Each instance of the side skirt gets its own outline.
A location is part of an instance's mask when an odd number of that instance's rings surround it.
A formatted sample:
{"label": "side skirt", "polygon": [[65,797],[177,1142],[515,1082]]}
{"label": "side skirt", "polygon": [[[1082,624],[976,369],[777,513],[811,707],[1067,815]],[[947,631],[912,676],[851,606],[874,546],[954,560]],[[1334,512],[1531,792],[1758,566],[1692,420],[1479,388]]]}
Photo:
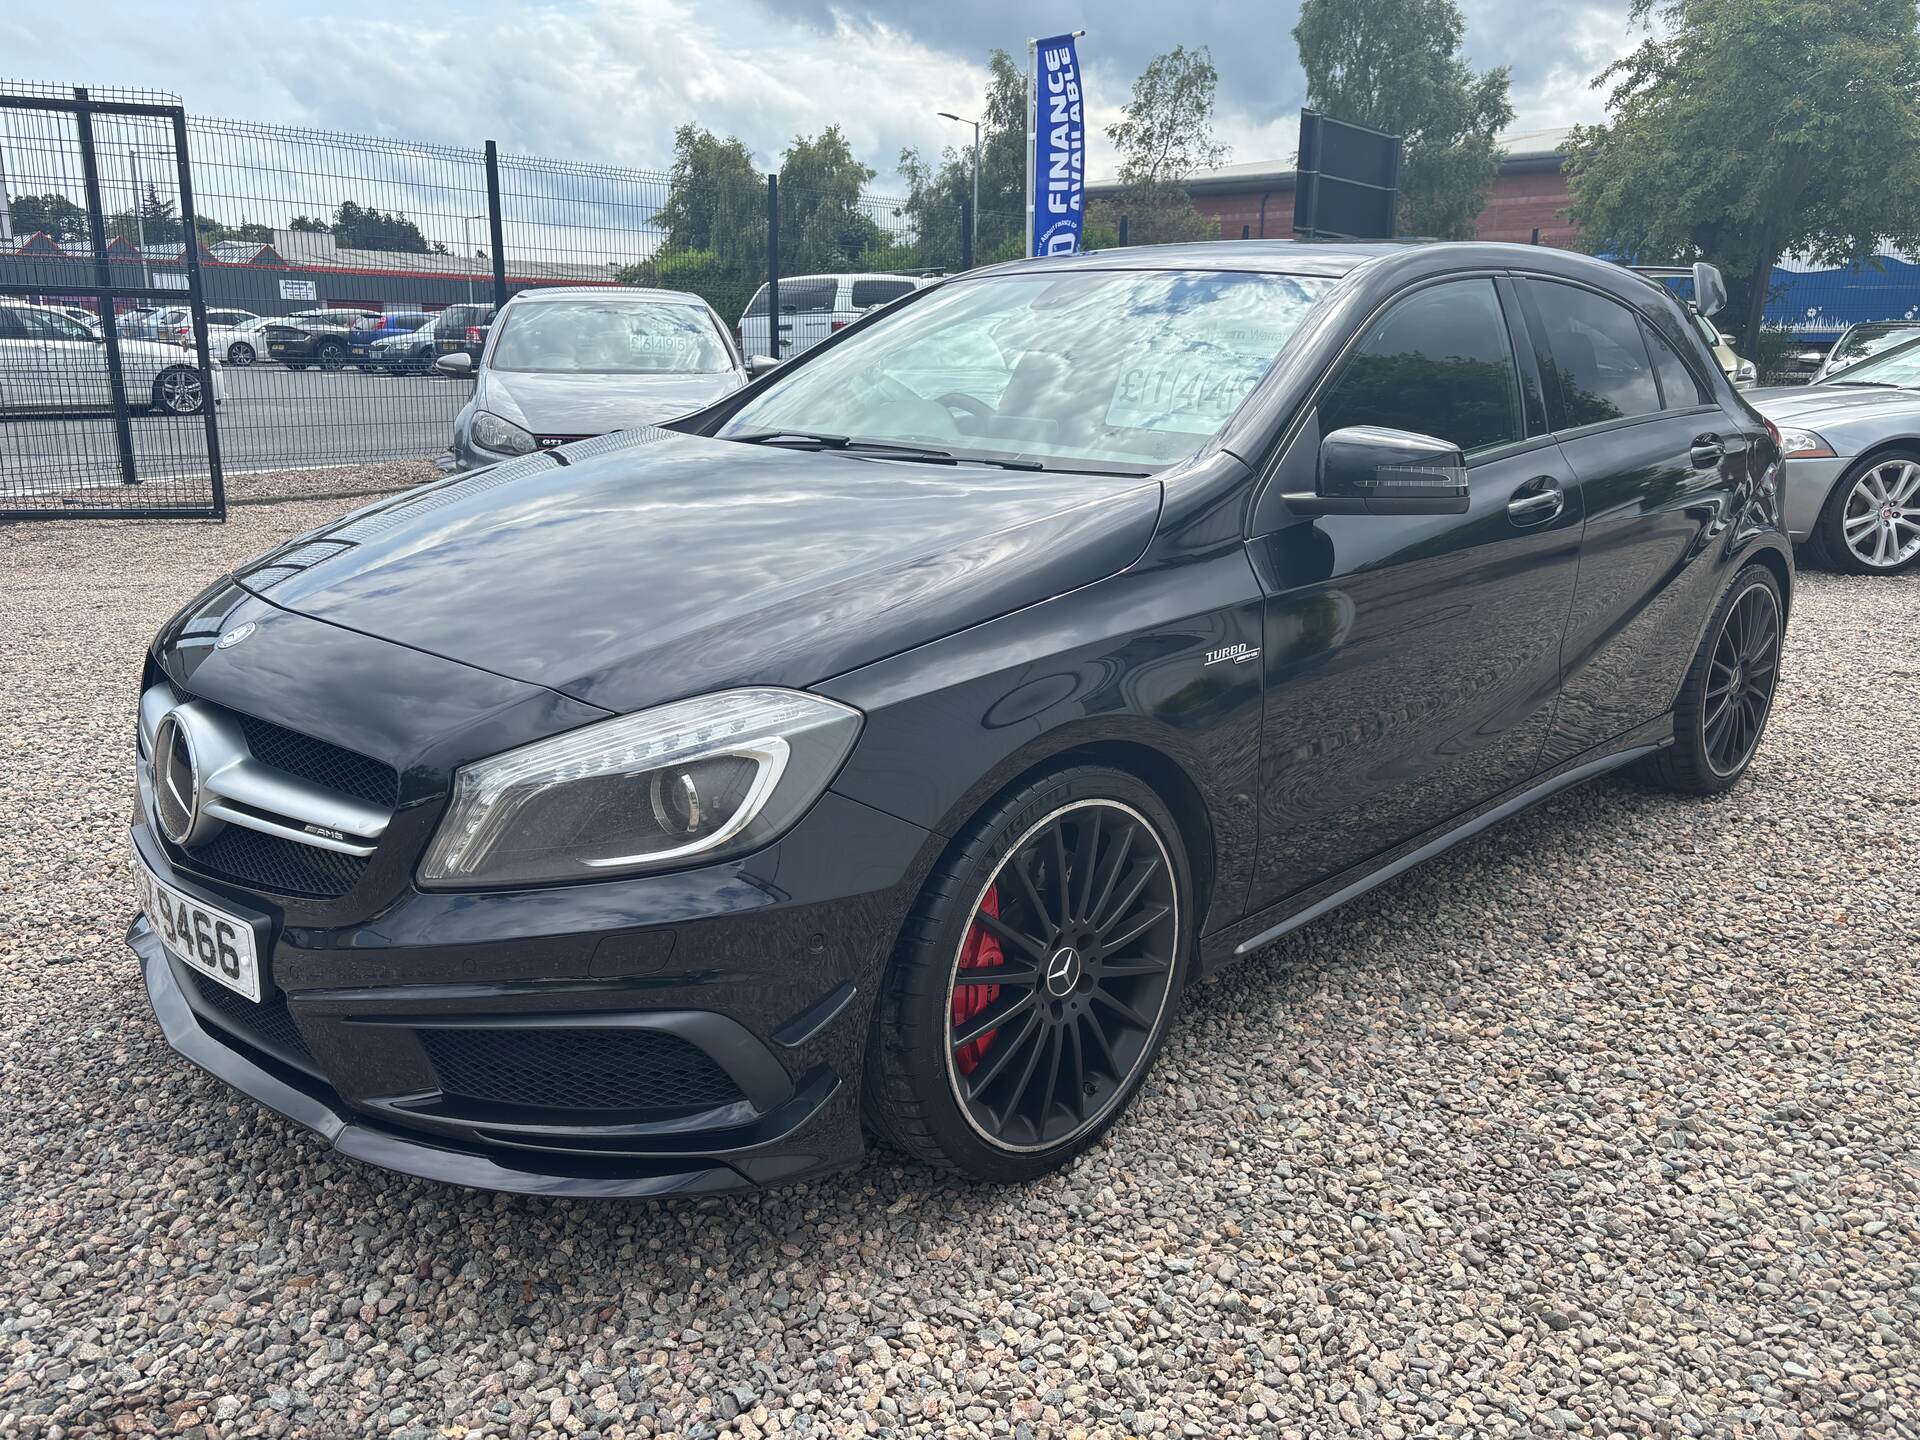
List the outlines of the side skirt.
{"label": "side skirt", "polygon": [[1420,835],[1360,866],[1356,866],[1201,940],[1201,973],[1205,975],[1272,942],[1407,871],[1561,791],[1621,767],[1673,743],[1672,716],[1667,713],[1624,734],[1597,750],[1573,758],[1548,774],[1474,812]]}

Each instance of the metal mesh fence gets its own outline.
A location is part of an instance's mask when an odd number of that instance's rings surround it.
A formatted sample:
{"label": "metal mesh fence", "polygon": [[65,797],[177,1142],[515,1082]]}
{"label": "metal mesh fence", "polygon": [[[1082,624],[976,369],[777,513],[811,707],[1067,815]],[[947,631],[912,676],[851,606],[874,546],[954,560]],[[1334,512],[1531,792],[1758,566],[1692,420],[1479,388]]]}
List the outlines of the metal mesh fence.
{"label": "metal mesh fence", "polygon": [[[445,453],[473,382],[438,363],[463,352],[477,364],[502,300],[532,288],[650,287],[695,294],[709,304],[738,356],[797,354],[928,276],[965,267],[975,230],[966,207],[918,204],[828,182],[783,184],[745,167],[729,175],[675,174],[287,127],[188,115],[183,130],[196,217],[191,254],[164,121],[118,116],[99,146],[108,266],[142,297],[115,302],[112,330],[124,349],[154,363],[194,366],[200,334],[186,283],[197,268],[222,467],[227,475],[436,458]],[[114,422],[47,388],[45,354],[28,361],[41,389],[27,410],[18,384],[0,393],[0,488],[6,496],[137,485],[145,506],[176,478],[206,495],[209,434],[164,416],[133,418],[135,465],[116,464]],[[97,321],[102,310],[83,293],[94,263],[77,148],[56,115],[7,111],[0,135],[0,194],[10,198],[11,222],[0,235],[0,293],[43,307],[72,300]],[[778,321],[768,325],[768,294],[779,284]],[[1007,230],[1007,217],[986,216],[994,235]],[[0,83],[0,96],[29,88]]]}
{"label": "metal mesh fence", "polygon": [[181,344],[153,344],[119,333],[110,318],[121,311],[184,300],[188,277],[179,261],[181,218],[190,208],[180,161],[181,113],[170,96],[124,91],[91,93],[23,85],[0,93],[0,346],[0,514],[74,514],[106,509],[215,514],[221,502],[209,458],[213,435],[204,412],[221,378]]}

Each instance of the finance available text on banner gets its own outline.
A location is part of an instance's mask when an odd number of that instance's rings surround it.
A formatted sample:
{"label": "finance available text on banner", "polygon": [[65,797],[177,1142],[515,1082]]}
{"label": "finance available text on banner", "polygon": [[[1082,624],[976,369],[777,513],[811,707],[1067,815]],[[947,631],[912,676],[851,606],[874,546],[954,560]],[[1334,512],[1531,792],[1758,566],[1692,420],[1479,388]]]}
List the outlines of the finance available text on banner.
{"label": "finance available text on banner", "polygon": [[1036,48],[1034,182],[1032,253],[1036,255],[1073,254],[1080,250],[1084,215],[1085,134],[1081,78],[1073,36],[1067,35],[1039,41]]}

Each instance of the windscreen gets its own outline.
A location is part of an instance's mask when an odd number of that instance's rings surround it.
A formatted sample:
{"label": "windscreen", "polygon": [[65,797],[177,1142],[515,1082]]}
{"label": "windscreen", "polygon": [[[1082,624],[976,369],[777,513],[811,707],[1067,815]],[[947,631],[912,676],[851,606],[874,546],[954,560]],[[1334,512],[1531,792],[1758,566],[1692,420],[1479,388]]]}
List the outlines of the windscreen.
{"label": "windscreen", "polygon": [[730,352],[704,310],[681,304],[584,300],[545,301],[510,309],[488,365],[495,370],[546,373],[681,374],[717,374],[733,367]]}
{"label": "windscreen", "polygon": [[895,310],[805,362],[737,412],[719,433],[723,437],[790,429],[940,447],[954,452],[1156,467],[1195,455],[1262,378],[1332,280],[1252,273],[1087,271],[991,277],[953,283]]}
{"label": "windscreen", "polygon": [[1839,376],[1828,378],[1823,384],[1848,385],[1872,385],[1911,389],[1920,388],[1920,335],[1909,335],[1904,346],[1846,367]]}

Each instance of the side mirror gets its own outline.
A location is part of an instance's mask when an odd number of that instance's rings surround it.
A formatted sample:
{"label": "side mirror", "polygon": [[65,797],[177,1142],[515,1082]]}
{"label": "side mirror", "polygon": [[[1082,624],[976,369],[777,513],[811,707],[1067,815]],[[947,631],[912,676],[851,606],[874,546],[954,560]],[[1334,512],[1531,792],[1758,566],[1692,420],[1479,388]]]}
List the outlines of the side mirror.
{"label": "side mirror", "polygon": [[1702,316],[1710,317],[1725,309],[1728,301],[1727,290],[1723,276],[1717,267],[1707,262],[1695,262],[1692,268],[1694,284],[1694,306]]}
{"label": "side mirror", "polygon": [[775,357],[762,354],[757,354],[747,358],[746,367],[749,378],[757,378],[770,372],[778,367],[783,362]]}
{"label": "side mirror", "polygon": [[1283,496],[1290,510],[1301,515],[1361,514],[1390,515],[1461,514],[1469,510],[1470,497],[1464,457],[1458,446],[1435,437],[1381,427],[1353,426],[1334,431],[1323,438],[1319,451],[1316,493]]}
{"label": "side mirror", "polygon": [[436,370],[449,375],[473,378],[473,358],[464,352],[455,352],[439,357],[435,362]]}

